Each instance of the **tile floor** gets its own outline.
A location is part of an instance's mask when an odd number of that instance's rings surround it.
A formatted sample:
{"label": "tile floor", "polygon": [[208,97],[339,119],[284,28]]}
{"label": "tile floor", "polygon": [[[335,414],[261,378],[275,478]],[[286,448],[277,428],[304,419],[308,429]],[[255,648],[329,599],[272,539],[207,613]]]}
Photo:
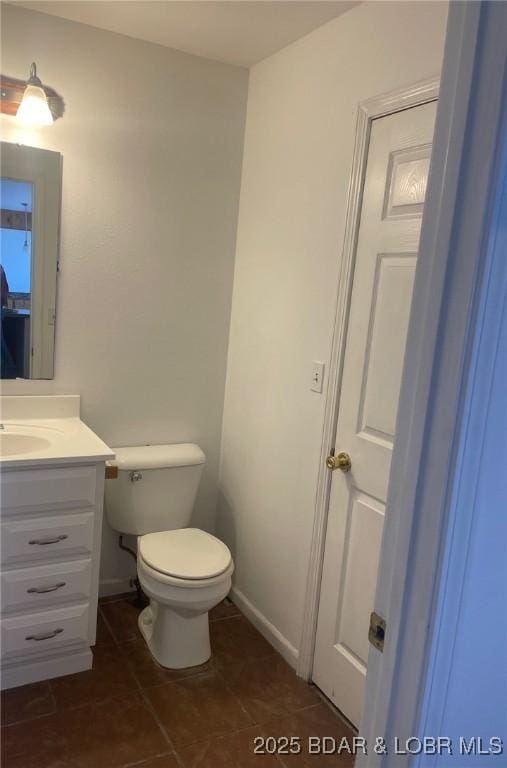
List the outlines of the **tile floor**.
{"label": "tile floor", "polygon": [[212,659],[200,667],[185,670],[171,671],[161,668],[153,661],[137,628],[138,609],[130,596],[101,601],[93,670],[13,689],[2,694],[2,768],[122,768],[129,765],[144,768],[266,768],[315,765],[350,768],[354,762],[349,756],[310,756],[305,748],[300,755],[258,755],[253,753],[255,736],[299,736],[304,747],[308,736],[352,737],[350,729],[322,699],[315,689],[298,679],[292,670],[229,600],[216,607],[211,614]]}

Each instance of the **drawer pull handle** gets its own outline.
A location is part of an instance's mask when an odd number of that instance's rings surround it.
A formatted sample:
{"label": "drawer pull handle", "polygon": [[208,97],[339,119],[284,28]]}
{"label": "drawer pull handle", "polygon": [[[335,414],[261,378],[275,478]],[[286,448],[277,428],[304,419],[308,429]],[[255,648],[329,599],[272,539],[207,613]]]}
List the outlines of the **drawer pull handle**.
{"label": "drawer pull handle", "polygon": [[26,590],[28,594],[42,594],[52,592],[64,587],[66,584],[66,582],[59,582],[59,583],[45,587],[32,587]]}
{"label": "drawer pull handle", "polygon": [[57,628],[49,632],[35,635],[26,636],[24,640],[31,641],[41,641],[53,638],[64,632],[63,628]]}
{"label": "drawer pull handle", "polygon": [[53,537],[46,537],[48,538],[30,540],[29,543],[31,545],[45,545],[57,543],[67,539],[69,535],[63,534]]}

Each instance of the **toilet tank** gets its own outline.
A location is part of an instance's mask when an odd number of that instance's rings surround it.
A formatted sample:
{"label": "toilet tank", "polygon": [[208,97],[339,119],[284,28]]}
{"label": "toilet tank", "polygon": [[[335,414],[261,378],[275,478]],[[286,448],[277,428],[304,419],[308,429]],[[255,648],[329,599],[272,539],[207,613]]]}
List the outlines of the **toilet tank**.
{"label": "toilet tank", "polygon": [[122,533],[136,535],[188,527],[205,461],[205,455],[197,444],[156,445],[114,448],[116,459],[109,463],[118,466],[118,478],[106,481],[105,505],[108,522],[113,529]]}

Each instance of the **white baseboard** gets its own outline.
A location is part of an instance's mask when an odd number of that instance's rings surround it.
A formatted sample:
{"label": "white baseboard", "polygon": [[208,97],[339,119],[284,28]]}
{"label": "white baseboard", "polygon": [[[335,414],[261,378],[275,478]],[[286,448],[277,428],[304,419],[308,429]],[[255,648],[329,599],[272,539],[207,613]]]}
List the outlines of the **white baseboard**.
{"label": "white baseboard", "polygon": [[130,577],[125,578],[118,578],[101,580],[99,584],[99,597],[106,597],[133,591],[133,589],[130,584]]}
{"label": "white baseboard", "polygon": [[230,597],[237,606],[266,639],[283,657],[294,669],[296,669],[298,658],[298,651],[282,634],[245,596],[237,587],[233,586],[231,590]]}

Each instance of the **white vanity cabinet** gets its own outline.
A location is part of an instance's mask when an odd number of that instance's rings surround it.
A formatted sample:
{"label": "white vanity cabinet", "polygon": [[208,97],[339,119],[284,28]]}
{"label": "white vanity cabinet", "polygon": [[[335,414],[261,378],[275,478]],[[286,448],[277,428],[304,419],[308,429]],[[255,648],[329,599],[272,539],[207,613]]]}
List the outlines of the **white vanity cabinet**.
{"label": "white vanity cabinet", "polygon": [[[105,461],[114,455],[79,419],[70,417],[49,422],[63,436],[53,450],[53,458],[47,454],[14,456],[2,454],[0,464],[0,487],[1,687],[8,688],[89,669],[92,665],[91,646],[95,645],[96,631],[100,551],[103,509]],[[9,433],[10,425],[19,432],[21,421],[4,421],[4,430]],[[31,421],[23,430],[28,435],[40,422]]]}
{"label": "white vanity cabinet", "polygon": [[2,689],[90,668],[92,663],[91,647],[95,642],[97,611],[99,562],[105,468],[103,462],[91,465],[9,470],[1,472],[1,667]]}

